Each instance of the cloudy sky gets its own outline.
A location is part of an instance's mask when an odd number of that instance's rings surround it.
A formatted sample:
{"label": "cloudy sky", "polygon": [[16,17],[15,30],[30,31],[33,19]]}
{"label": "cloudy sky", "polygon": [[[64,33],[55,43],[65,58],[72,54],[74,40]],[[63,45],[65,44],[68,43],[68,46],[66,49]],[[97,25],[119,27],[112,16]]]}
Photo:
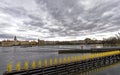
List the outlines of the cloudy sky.
{"label": "cloudy sky", "polygon": [[120,30],[120,0],[0,0],[0,40],[7,39],[11,39],[16,35],[19,39],[26,40],[35,40],[39,38],[39,39],[50,40],[77,40],[87,38],[85,37],[101,39],[113,36],[119,32]]}

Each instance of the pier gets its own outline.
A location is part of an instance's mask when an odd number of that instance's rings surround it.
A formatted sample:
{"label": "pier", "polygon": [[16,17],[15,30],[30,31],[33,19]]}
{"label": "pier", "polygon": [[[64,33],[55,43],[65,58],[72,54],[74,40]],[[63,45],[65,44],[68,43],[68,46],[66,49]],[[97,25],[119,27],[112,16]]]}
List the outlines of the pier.
{"label": "pier", "polygon": [[106,48],[98,48],[84,49],[70,49],[66,50],[68,49],[64,50],[59,50],[58,53],[61,54],[67,54],[71,53],[69,54],[74,53],[93,53],[106,52],[113,51],[120,50],[120,47],[108,47]]}
{"label": "pier", "polygon": [[78,56],[73,55],[75,56],[73,56],[56,59],[57,58],[53,59],[52,59],[47,60],[46,58],[42,64],[41,60],[37,61],[33,61],[30,65],[27,61],[24,63],[24,66],[21,66],[20,62],[16,63],[16,70],[13,70],[12,68],[12,64],[8,64],[8,70],[2,75],[65,75],[72,74],[79,71],[80,73],[85,72],[98,68],[111,65],[117,63],[119,63],[120,61],[120,50],[114,50],[113,48],[113,50],[102,52],[93,53],[89,54],[84,54],[81,56],[76,55]]}

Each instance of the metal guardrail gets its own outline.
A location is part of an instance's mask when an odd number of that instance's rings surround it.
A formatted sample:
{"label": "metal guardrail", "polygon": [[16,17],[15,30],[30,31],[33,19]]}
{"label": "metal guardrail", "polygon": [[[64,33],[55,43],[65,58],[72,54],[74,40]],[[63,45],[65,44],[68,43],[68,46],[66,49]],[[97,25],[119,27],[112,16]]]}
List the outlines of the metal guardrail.
{"label": "metal guardrail", "polygon": [[[52,64],[48,65],[47,62],[47,60],[44,61],[44,66],[39,67],[40,68],[35,67],[35,62],[32,63],[32,68],[30,69],[28,68],[28,64],[29,63],[25,62],[24,69],[22,69],[20,68],[20,64],[17,64],[16,66],[16,70],[11,70],[11,65],[8,66],[8,71],[3,74],[4,75],[65,75],[76,72],[77,71],[83,72],[86,71],[101,67],[112,64],[119,62],[120,62],[120,51],[114,51],[110,52],[106,52],[102,53],[92,54],[87,57],[88,56],[83,56],[83,58],[81,59],[78,57],[73,57],[70,59],[69,57],[68,62],[65,58],[64,60],[65,61],[61,63],[61,60],[58,65],[56,60],[55,58],[54,63],[53,65],[50,59],[50,63]],[[40,66],[41,62],[39,62],[38,65]]]}

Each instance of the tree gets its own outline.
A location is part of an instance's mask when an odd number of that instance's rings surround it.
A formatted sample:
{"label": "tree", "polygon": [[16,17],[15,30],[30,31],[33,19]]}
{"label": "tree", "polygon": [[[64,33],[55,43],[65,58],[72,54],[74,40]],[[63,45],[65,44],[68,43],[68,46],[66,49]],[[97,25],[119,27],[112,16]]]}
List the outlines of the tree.
{"label": "tree", "polygon": [[83,41],[85,41],[85,44],[91,44],[91,39],[89,38],[87,38]]}

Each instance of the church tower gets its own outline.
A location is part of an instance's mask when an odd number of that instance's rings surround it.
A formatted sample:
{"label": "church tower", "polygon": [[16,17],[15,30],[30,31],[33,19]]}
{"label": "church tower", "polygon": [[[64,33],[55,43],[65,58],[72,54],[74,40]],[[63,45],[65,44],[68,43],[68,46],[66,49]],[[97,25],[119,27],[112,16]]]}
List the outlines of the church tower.
{"label": "church tower", "polygon": [[17,39],[16,35],[15,37],[14,35],[14,46],[18,46],[20,43]]}
{"label": "church tower", "polygon": [[15,41],[17,41],[17,37],[15,35],[14,40]]}

